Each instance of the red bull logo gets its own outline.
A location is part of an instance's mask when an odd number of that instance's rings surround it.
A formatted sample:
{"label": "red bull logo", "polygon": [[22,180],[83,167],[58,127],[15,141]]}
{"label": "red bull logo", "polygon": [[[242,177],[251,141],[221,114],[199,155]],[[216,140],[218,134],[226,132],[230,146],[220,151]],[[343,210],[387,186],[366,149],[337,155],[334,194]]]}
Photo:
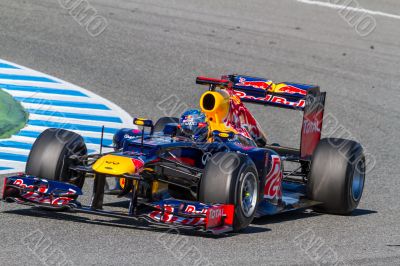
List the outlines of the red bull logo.
{"label": "red bull logo", "polygon": [[259,89],[267,90],[271,85],[271,81],[247,81],[243,78],[239,78],[239,83],[234,84],[237,86],[240,86],[251,87]]}
{"label": "red bull logo", "polygon": [[306,95],[307,93],[307,91],[290,85],[282,84],[280,84],[276,86],[275,91],[279,93],[295,94]]}
{"label": "red bull logo", "polygon": [[269,172],[266,177],[266,183],[264,189],[264,198],[267,199],[278,199],[276,200],[282,199],[282,178],[283,178],[281,166],[281,161],[279,156],[275,155],[271,155],[271,168]]}
{"label": "red bull logo", "polygon": [[244,92],[238,91],[234,91],[236,96],[243,100],[252,101],[269,102],[274,103],[291,106],[299,108],[304,108],[305,104],[305,100],[301,99],[297,101],[291,101],[283,97],[281,97],[274,95],[268,95],[264,98],[260,97],[255,97],[250,95],[246,95],[246,93]]}

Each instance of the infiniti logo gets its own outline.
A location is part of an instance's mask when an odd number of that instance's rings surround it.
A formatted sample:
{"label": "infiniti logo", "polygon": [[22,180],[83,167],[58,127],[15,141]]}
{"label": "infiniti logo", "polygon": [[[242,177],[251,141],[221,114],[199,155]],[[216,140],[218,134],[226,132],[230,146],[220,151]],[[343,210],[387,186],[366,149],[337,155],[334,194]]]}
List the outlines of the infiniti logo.
{"label": "infiniti logo", "polygon": [[204,154],[202,157],[202,163],[204,166],[211,157],[213,155],[209,152],[205,153]]}
{"label": "infiniti logo", "polygon": [[137,136],[133,136],[126,134],[124,135],[124,139],[132,139],[136,137]]}

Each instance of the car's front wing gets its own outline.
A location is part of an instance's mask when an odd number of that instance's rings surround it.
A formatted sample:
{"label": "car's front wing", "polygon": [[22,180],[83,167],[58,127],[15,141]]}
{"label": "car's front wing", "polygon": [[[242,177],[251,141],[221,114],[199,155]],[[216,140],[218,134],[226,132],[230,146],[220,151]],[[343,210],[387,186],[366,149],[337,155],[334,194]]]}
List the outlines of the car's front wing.
{"label": "car's front wing", "polygon": [[8,202],[13,202],[26,205],[58,210],[68,210],[93,214],[104,216],[119,217],[124,217],[139,221],[145,221],[150,224],[164,226],[197,230],[209,232],[215,234],[225,233],[233,230],[233,224],[234,206],[223,204],[205,204],[197,202],[187,201],[172,199],[165,199],[148,203],[142,203],[141,206],[133,216],[126,213],[106,211],[88,206],[83,206],[77,201],[77,197],[83,193],[79,187],[67,183],[49,180],[26,175],[5,177],[3,189],[2,200]]}

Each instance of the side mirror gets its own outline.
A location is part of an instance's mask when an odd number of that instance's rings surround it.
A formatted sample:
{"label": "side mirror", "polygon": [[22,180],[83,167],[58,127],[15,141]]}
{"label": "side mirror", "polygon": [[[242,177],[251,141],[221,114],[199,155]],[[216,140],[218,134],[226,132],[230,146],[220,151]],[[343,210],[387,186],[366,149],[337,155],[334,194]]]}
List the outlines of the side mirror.
{"label": "side mirror", "polygon": [[149,119],[141,118],[134,118],[134,119],[133,123],[138,126],[149,127],[153,128],[153,121]]}
{"label": "side mirror", "polygon": [[148,119],[142,118],[134,118],[134,119],[133,123],[138,126],[142,126],[141,143],[141,148],[143,152],[143,146],[145,134],[145,127],[150,127],[151,129],[150,133],[152,136],[154,130],[153,121]]}

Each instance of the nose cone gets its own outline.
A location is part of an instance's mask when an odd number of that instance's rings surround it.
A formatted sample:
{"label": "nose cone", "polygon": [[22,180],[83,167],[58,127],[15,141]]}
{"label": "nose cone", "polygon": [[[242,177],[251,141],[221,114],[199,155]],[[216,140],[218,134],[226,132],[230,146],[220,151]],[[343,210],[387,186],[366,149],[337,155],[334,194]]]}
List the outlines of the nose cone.
{"label": "nose cone", "polygon": [[132,159],[132,158],[121,156],[113,155],[109,154],[102,157],[96,161],[92,167],[93,170],[98,173],[106,174],[111,175],[118,176],[126,174],[134,174],[136,171],[136,167]]}

